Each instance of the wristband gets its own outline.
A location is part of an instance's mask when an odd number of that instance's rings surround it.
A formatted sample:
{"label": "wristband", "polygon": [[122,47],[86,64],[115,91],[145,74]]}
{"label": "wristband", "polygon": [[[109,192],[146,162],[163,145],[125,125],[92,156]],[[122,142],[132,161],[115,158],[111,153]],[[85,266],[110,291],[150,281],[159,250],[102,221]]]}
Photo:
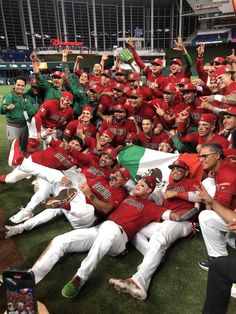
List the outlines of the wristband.
{"label": "wristband", "polygon": [[223,96],[224,95],[214,95],[214,100],[220,102],[222,102]]}

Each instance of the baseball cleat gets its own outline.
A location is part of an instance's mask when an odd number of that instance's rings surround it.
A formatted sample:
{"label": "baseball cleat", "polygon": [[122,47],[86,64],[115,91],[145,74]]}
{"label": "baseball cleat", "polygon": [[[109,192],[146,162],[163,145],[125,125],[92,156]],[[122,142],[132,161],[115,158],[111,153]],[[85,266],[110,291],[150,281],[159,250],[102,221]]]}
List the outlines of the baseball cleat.
{"label": "baseball cleat", "polygon": [[231,297],[236,298],[236,284],[235,282],[232,286],[231,291]]}
{"label": "baseball cleat", "polygon": [[73,279],[66,284],[65,285],[62,290],[62,296],[66,297],[67,298],[72,298],[76,296],[78,294],[85,282],[85,281],[80,278],[79,276],[75,276]]}
{"label": "baseball cleat", "polygon": [[11,146],[9,155],[8,160],[8,164],[10,167],[13,166],[17,166],[21,164],[24,158],[23,154],[20,149],[19,146],[19,142],[18,138],[15,138],[12,143]]}
{"label": "baseball cleat", "polygon": [[209,265],[212,259],[214,259],[214,257],[212,257],[208,256],[206,259],[202,259],[198,261],[198,264],[203,270],[208,271],[209,269]]}
{"label": "baseball cleat", "polygon": [[18,213],[14,215],[10,218],[9,219],[11,222],[17,224],[29,219],[33,217],[35,215],[30,211],[26,210],[25,208],[21,208],[21,209]]}
{"label": "baseball cleat", "polygon": [[47,208],[57,208],[61,207],[65,204],[69,203],[74,199],[77,194],[77,190],[74,188],[67,188],[69,189],[65,189],[61,190],[57,196],[50,198],[46,201],[45,206]]}
{"label": "baseball cleat", "polygon": [[140,300],[144,300],[147,298],[147,294],[141,287],[136,284],[134,280],[130,279],[123,280],[119,279],[115,279],[111,278],[110,280],[109,278],[109,284],[113,286],[118,292],[127,293],[129,294],[136,299]]}
{"label": "baseball cleat", "polygon": [[12,226],[10,226],[6,225],[5,227],[7,230],[5,234],[5,238],[7,239],[15,235],[20,234],[24,231],[24,229],[22,225]]}

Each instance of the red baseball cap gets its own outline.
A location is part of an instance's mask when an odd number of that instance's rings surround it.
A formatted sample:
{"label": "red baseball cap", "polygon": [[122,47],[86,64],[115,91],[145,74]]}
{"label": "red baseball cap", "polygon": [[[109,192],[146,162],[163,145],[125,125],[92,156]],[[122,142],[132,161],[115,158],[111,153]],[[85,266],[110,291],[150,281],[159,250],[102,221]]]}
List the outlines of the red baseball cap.
{"label": "red baseball cap", "polygon": [[159,58],[156,58],[152,60],[151,63],[152,64],[156,64],[162,66],[163,66],[163,60]]}
{"label": "red baseball cap", "polygon": [[222,57],[215,57],[212,61],[211,63],[213,64],[215,62],[219,63],[220,64],[221,64],[226,60]]}
{"label": "red baseball cap", "polygon": [[114,111],[122,111],[126,112],[126,109],[124,105],[118,104],[113,107],[114,109]]}
{"label": "red baseball cap", "polygon": [[196,88],[194,84],[190,83],[186,84],[183,86],[183,91],[196,91]]}
{"label": "red baseball cap", "polygon": [[137,134],[133,133],[134,132],[129,132],[126,136],[125,140],[128,139],[132,139],[130,140],[136,141],[138,138]]}
{"label": "red baseball cap", "polygon": [[228,149],[223,149],[224,154],[226,157],[229,156],[236,156],[236,148],[226,148]]}
{"label": "red baseball cap", "polygon": [[31,77],[30,84],[32,86],[39,87],[37,80],[38,79],[32,78]]}
{"label": "red baseball cap", "polygon": [[121,75],[125,75],[125,71],[123,69],[119,69],[117,70],[116,70],[114,75],[118,75],[116,74]]}
{"label": "red baseball cap", "polygon": [[52,75],[52,77],[56,76],[62,78],[63,74],[63,72],[59,71],[54,71]]}
{"label": "red baseball cap", "polygon": [[154,178],[153,177],[149,175],[146,175],[140,178],[140,179],[144,181],[152,191],[154,190],[156,186],[156,182]]}
{"label": "red baseball cap", "polygon": [[170,83],[166,85],[163,91],[166,92],[168,92],[170,94],[176,93],[176,91],[177,91],[175,86],[171,83]]}
{"label": "red baseball cap", "polygon": [[88,112],[93,113],[93,107],[89,106],[83,106],[82,108],[82,112],[85,111],[90,111]]}
{"label": "red baseball cap", "polygon": [[130,97],[135,97],[137,98],[142,97],[142,92],[138,89],[130,89],[126,91],[126,95],[129,97],[132,96]]}
{"label": "red baseball cap", "polygon": [[217,118],[214,114],[208,113],[210,114],[202,114],[200,119],[199,122],[206,122],[211,124],[214,125],[216,124]]}
{"label": "red baseball cap", "polygon": [[111,76],[111,71],[109,70],[103,70],[101,73],[101,75],[103,75],[109,78],[111,78],[112,74]]}
{"label": "red baseball cap", "polygon": [[178,83],[176,83],[177,86],[182,85],[188,84],[192,82],[191,81],[189,78],[185,77],[183,77],[183,79],[182,77]]}
{"label": "red baseball cap", "polygon": [[62,97],[66,98],[72,102],[73,102],[74,97],[73,94],[67,91],[63,91],[61,95],[61,97]]}
{"label": "red baseball cap", "polygon": [[140,79],[138,78],[140,78],[138,73],[134,72],[133,71],[130,75],[129,73],[128,80],[129,81],[135,81]]}
{"label": "red baseball cap", "polygon": [[187,170],[189,170],[189,168],[187,164],[183,161],[179,160],[177,160],[173,162],[174,163],[168,166],[170,169],[171,169],[175,167],[177,167]]}
{"label": "red baseball cap", "polygon": [[112,132],[113,131],[111,131],[108,129],[105,130],[101,133],[104,134],[108,136],[110,136],[108,137],[112,140],[114,136]]}
{"label": "red baseball cap", "polygon": [[227,115],[236,116],[236,107],[234,106],[230,107],[228,107],[225,111],[221,111],[220,114],[222,116]]}
{"label": "red baseball cap", "polygon": [[215,79],[219,76],[223,74],[229,73],[231,74],[235,71],[232,71],[232,68],[227,65],[227,66],[225,65],[223,65],[219,67],[212,75],[213,79]]}
{"label": "red baseball cap", "polygon": [[112,158],[114,161],[116,159],[117,155],[117,153],[114,149],[110,148],[105,148],[102,152],[102,154],[105,154]]}
{"label": "red baseball cap", "polygon": [[122,174],[126,181],[128,181],[130,178],[131,177],[129,172],[126,168],[122,167],[123,168],[120,168],[116,171],[118,171]]}
{"label": "red baseball cap", "polygon": [[171,138],[165,138],[167,139],[163,139],[161,143],[159,145],[163,143],[168,144],[170,147],[171,148],[175,147],[174,146],[174,144]]}
{"label": "red baseball cap", "polygon": [[116,89],[120,91],[124,91],[125,85],[121,83],[116,83],[113,85],[113,89]]}
{"label": "red baseball cap", "polygon": [[182,60],[179,58],[174,57],[172,58],[171,59],[170,66],[172,63],[176,63],[181,66],[182,66]]}
{"label": "red baseball cap", "polygon": [[89,85],[89,90],[93,91],[98,94],[101,94],[103,91],[103,87],[97,84],[95,84],[90,86]]}

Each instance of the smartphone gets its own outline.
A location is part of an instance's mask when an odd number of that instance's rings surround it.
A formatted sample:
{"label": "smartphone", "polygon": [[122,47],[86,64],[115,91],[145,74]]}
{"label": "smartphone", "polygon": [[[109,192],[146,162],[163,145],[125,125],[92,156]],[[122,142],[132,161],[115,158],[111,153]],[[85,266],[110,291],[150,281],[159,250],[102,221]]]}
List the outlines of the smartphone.
{"label": "smartphone", "polygon": [[5,292],[6,298],[6,306],[8,314],[18,313],[31,314],[38,314],[37,305],[37,301],[35,295],[35,285],[34,276],[33,272],[26,271],[22,270],[8,269],[3,272],[3,284]]}

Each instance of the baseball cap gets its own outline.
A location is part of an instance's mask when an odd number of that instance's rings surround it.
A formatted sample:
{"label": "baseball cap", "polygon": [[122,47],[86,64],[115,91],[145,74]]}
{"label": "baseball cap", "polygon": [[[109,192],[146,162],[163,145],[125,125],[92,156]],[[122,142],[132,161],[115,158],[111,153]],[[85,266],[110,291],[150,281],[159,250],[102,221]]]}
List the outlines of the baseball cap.
{"label": "baseball cap", "polygon": [[216,63],[222,64],[225,60],[223,59],[225,58],[218,56],[220,57],[216,57],[212,60],[211,64]]}
{"label": "baseball cap", "polygon": [[142,92],[138,89],[129,89],[128,91],[127,89],[126,95],[129,97],[133,97],[137,98],[142,97]]}
{"label": "baseball cap", "polygon": [[212,75],[212,79],[216,79],[219,76],[223,74],[229,73],[231,74],[235,71],[232,71],[232,68],[228,66],[224,65],[222,66],[220,66]]}
{"label": "baseball cap", "polygon": [[63,72],[59,71],[54,71],[52,75],[53,78],[54,76],[62,78],[63,74]]}
{"label": "baseball cap", "polygon": [[73,98],[74,98],[73,94],[67,91],[63,91],[65,92],[62,92],[61,97],[62,97],[66,98],[72,102],[73,102]]}
{"label": "baseball cap", "polygon": [[173,148],[174,146],[173,140],[170,138],[165,138],[167,139],[163,139],[161,143],[159,145],[163,143],[166,144],[168,144],[170,148]]}
{"label": "baseball cap", "polygon": [[117,153],[114,149],[110,148],[105,148],[102,152],[102,154],[105,154],[112,158],[114,161],[116,159],[117,155]]}
{"label": "baseball cap", "polygon": [[110,136],[108,137],[112,140],[114,135],[113,135],[112,131],[111,131],[108,129],[105,130],[101,133],[104,134],[108,136]]}
{"label": "baseball cap", "polygon": [[111,71],[109,70],[103,70],[101,73],[101,75],[105,76],[109,78],[111,78]]}
{"label": "baseball cap", "polygon": [[189,168],[187,164],[183,161],[179,160],[174,161],[170,166],[169,164],[168,168],[173,169],[171,168],[177,167],[187,170],[189,170]]}
{"label": "baseball cap", "polygon": [[208,113],[210,114],[202,114],[200,119],[199,122],[206,122],[211,124],[214,125],[216,124],[217,118],[214,114]]}
{"label": "baseball cap", "polygon": [[226,148],[228,149],[223,149],[224,154],[226,157],[229,156],[236,156],[236,148]]}
{"label": "baseball cap", "polygon": [[176,92],[177,91],[175,86],[171,83],[170,83],[166,85],[163,91],[165,92],[169,92],[167,93],[172,94]]}
{"label": "baseball cap", "polygon": [[134,72],[132,72],[128,77],[128,81],[132,81],[139,80],[139,78],[140,78],[138,73]]}
{"label": "baseball cap", "polygon": [[186,84],[183,86],[183,91],[196,91],[196,88],[194,84],[190,83]]}
{"label": "baseball cap", "polygon": [[236,107],[228,107],[225,111],[221,111],[219,114],[222,116],[227,115],[236,116]]}
{"label": "baseball cap", "polygon": [[113,85],[113,89],[116,89],[120,91],[124,91],[125,85],[121,83],[116,83]]}
{"label": "baseball cap", "polygon": [[114,111],[122,111],[126,112],[126,109],[124,105],[118,104],[114,106]]}
{"label": "baseball cap", "polygon": [[119,70],[116,70],[114,75],[125,75],[125,71],[121,69],[117,69]]}
{"label": "baseball cap", "polygon": [[162,66],[163,66],[163,60],[159,58],[156,58],[152,60],[151,63],[152,64],[156,64]]}
{"label": "baseball cap", "polygon": [[39,87],[37,80],[35,78],[31,78],[30,83],[30,85],[34,87],[35,85],[35,87]]}
{"label": "baseball cap", "polygon": [[99,84],[95,84],[90,86],[89,85],[89,90],[93,91],[98,94],[100,94],[104,91],[103,90],[102,86],[98,85]]}
{"label": "baseball cap", "polygon": [[122,167],[117,170],[118,171],[122,174],[126,181],[128,181],[130,178],[131,177],[129,172],[126,168]]}
{"label": "baseball cap", "polygon": [[82,111],[90,111],[88,112],[93,113],[93,108],[90,106],[83,106],[82,109]]}
{"label": "baseball cap", "polygon": [[181,66],[182,66],[182,60],[180,58],[172,57],[171,59],[170,66],[172,63],[176,63]]}
{"label": "baseball cap", "polygon": [[130,139],[134,141],[136,141],[138,138],[137,134],[133,133],[134,132],[129,132],[126,136],[125,140]]}
{"label": "baseball cap", "polygon": [[185,77],[181,78],[179,82],[175,84],[178,86],[187,84],[191,83],[191,80],[189,78]]}
{"label": "baseball cap", "polygon": [[154,190],[156,186],[156,182],[154,178],[153,177],[149,175],[144,175],[146,176],[142,176],[140,179],[144,181],[152,191],[153,193],[153,189]]}

